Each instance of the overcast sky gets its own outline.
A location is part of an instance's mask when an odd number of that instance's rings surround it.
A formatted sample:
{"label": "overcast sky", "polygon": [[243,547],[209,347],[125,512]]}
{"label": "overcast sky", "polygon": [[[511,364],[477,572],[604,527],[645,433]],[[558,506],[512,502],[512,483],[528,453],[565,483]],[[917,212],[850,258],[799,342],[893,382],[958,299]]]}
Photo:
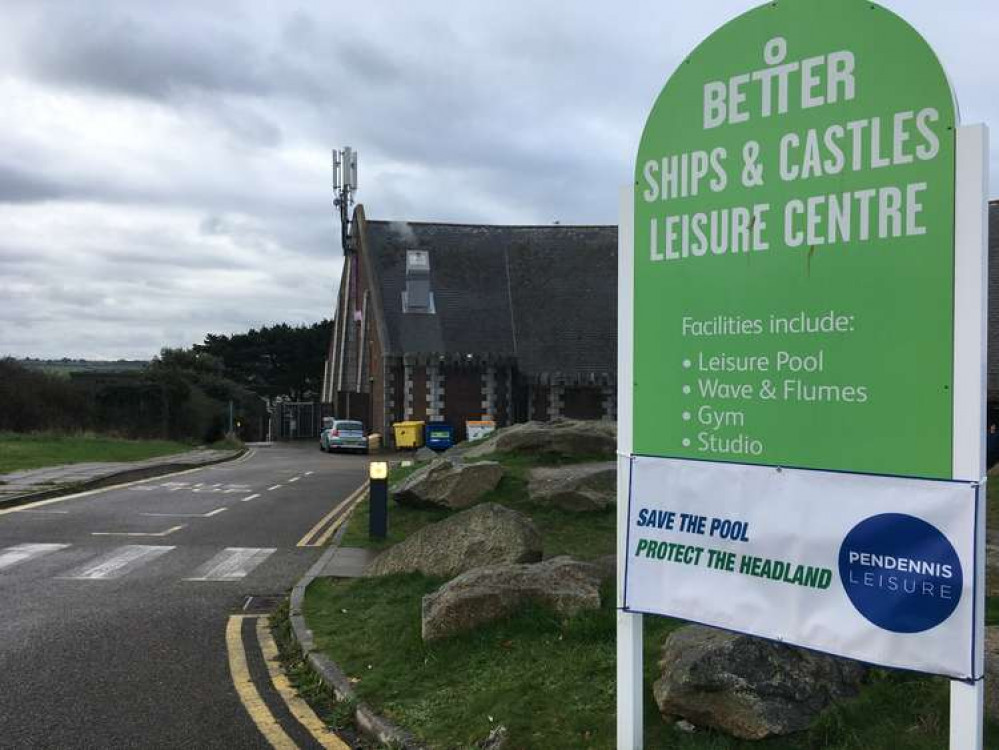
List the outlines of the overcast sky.
{"label": "overcast sky", "polygon": [[[759,3],[730,0],[630,2],[513,1],[272,3],[1,0],[0,5],[0,356],[150,358],[164,346],[190,346],[209,333],[233,333],[276,322],[310,323],[331,315],[340,265],[339,230],[330,210],[330,148],[349,144],[360,151],[360,199],[370,218],[495,223],[616,223],[616,188],[628,182],[642,125],[658,91],[684,54],[724,21]],[[958,93],[964,122],[992,123],[992,195],[999,193],[999,5],[993,0],[895,0],[884,3],[906,17],[936,49]]]}

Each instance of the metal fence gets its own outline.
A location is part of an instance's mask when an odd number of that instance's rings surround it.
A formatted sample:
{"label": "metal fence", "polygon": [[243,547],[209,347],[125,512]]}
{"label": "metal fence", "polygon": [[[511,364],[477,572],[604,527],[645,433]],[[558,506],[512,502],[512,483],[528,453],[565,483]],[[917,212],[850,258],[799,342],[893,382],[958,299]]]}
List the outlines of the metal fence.
{"label": "metal fence", "polygon": [[277,402],[273,404],[272,424],[273,440],[318,439],[323,426],[324,419],[355,419],[363,423],[369,430],[370,397],[366,393],[344,393],[336,393],[337,403],[317,402]]}
{"label": "metal fence", "polygon": [[322,428],[322,417],[333,417],[333,405],[316,402],[279,402],[274,404],[273,423],[273,440],[317,439]]}

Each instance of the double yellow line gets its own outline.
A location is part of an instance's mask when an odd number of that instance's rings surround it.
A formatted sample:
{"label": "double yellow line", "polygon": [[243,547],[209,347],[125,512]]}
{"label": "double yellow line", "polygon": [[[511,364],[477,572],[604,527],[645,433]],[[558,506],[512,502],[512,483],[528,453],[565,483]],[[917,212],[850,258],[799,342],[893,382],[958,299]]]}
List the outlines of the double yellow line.
{"label": "double yellow line", "polygon": [[364,483],[313,526],[297,544],[298,547],[320,547],[326,544],[332,536],[349,517],[352,510],[364,497],[368,490],[369,482],[365,481]]}
{"label": "double yellow line", "polygon": [[299,697],[280,667],[277,647],[270,632],[268,616],[263,615],[231,615],[226,630],[226,638],[230,671],[237,694],[258,729],[275,750],[298,750],[298,746],[277,720],[265,703],[251,677],[242,638],[242,624],[245,619],[256,619],[256,634],[271,680],[290,712],[323,748],[330,750],[350,750],[349,746],[331,731],[304,700]]}

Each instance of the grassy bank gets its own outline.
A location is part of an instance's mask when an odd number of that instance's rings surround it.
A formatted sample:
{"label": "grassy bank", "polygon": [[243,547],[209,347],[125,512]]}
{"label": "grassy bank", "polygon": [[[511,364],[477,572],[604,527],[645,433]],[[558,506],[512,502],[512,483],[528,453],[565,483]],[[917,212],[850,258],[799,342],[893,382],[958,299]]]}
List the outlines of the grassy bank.
{"label": "grassy bank", "polygon": [[[526,750],[613,749],[615,732],[615,620],[613,589],[605,587],[601,609],[565,619],[537,607],[471,633],[428,645],[420,637],[421,598],[444,582],[415,574],[349,581],[319,579],[311,585],[304,612],[320,647],[334,659],[354,681],[358,696],[438,750],[475,747],[499,723],[509,730],[508,747]],[[650,689],[658,674],[659,649],[666,634],[682,624],[665,618],[645,618],[646,748],[702,750],[937,750],[948,743],[948,681],[898,671],[872,670],[861,695],[830,708],[810,731],[786,738],[745,743],[711,731],[684,732],[660,718]],[[536,507],[527,500],[526,473],[537,461],[499,455],[508,475],[484,500],[500,503],[530,515],[543,534],[546,556],[568,554],[591,559],[613,552],[615,544],[615,512],[586,515]],[[385,547],[446,516],[447,512],[403,508],[390,501],[390,539],[376,544],[367,539],[367,505],[363,503],[349,525],[343,543],[348,546]],[[999,726],[987,725],[986,747],[999,750]],[[989,600],[989,623],[999,623],[999,600]],[[395,480],[412,468],[395,472]]]}
{"label": "grassy bank", "polygon": [[[612,591],[605,590],[602,610],[563,620],[539,608],[466,635],[428,646],[420,638],[420,600],[442,582],[415,574],[370,580],[340,581],[319,578],[309,589],[304,612],[322,650],[331,655],[355,682],[358,696],[438,749],[470,748],[499,723],[509,729],[509,747],[542,750],[606,749],[614,747],[615,618]],[[859,698],[842,702],[824,714],[811,732],[760,742],[742,742],[710,731],[684,732],[660,719],[649,687],[657,676],[657,653],[665,635],[680,624],[664,618],[646,618],[646,748],[713,750],[939,750],[947,741],[948,681],[905,673],[874,670]],[[987,748],[999,748],[999,727],[987,726]]]}
{"label": "grassy bank", "polygon": [[[582,559],[590,559],[614,553],[616,540],[616,516],[613,509],[600,513],[568,513],[554,508],[538,506],[528,500],[527,489],[527,473],[533,466],[551,466],[551,460],[518,456],[490,455],[489,460],[498,460],[504,465],[505,473],[497,488],[484,496],[480,502],[494,502],[524,513],[532,519],[543,536],[545,557],[570,554]],[[343,546],[354,546],[381,549],[397,543],[421,527],[441,520],[449,514],[444,510],[407,508],[390,501],[389,514],[389,536],[383,541],[368,540],[368,506],[366,501],[357,510],[351,520],[342,542]],[[390,474],[390,482],[395,484],[418,467],[396,467]]]}
{"label": "grassy bank", "polygon": [[0,433],[0,474],[57,465],[87,462],[103,462],[134,461],[191,450],[192,446],[179,442],[160,440],[123,440],[94,435],[62,435],[47,433]]}

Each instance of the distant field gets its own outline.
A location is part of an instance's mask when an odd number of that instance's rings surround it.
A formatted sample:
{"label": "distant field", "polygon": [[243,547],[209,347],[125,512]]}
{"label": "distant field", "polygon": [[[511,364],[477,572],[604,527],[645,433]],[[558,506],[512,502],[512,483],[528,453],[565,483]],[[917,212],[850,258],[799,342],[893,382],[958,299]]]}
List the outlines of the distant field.
{"label": "distant field", "polygon": [[24,434],[0,433],[0,474],[55,465],[86,462],[134,461],[191,450],[192,445],[164,440],[124,440],[91,435],[67,436],[48,434]]}
{"label": "distant field", "polygon": [[19,364],[32,369],[44,371],[49,374],[68,377],[72,373],[76,372],[109,373],[134,372],[143,370],[149,365],[149,361],[133,360],[79,360],[65,359],[55,360],[20,359]]}

